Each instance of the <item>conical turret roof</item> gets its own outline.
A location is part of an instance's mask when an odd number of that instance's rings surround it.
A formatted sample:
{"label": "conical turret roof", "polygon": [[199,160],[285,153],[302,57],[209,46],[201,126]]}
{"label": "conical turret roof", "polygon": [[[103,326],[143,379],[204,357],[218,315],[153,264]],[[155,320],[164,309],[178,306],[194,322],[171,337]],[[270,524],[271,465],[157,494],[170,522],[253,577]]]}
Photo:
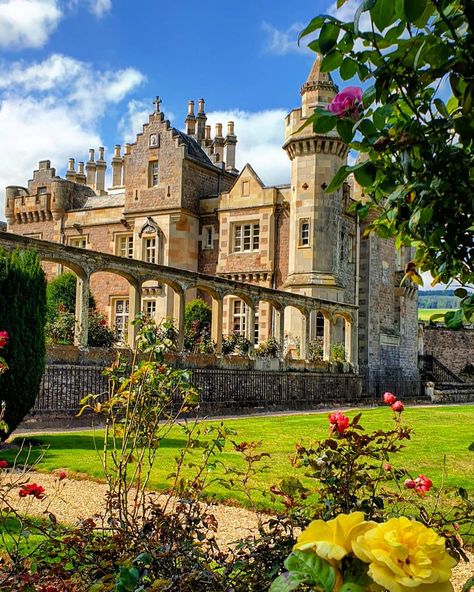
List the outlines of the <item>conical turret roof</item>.
{"label": "conical turret roof", "polygon": [[321,56],[318,54],[312,66],[306,81],[304,85],[301,88],[301,94],[310,91],[321,89],[333,90],[336,94],[338,90],[331,77],[330,73],[326,72],[321,72]]}

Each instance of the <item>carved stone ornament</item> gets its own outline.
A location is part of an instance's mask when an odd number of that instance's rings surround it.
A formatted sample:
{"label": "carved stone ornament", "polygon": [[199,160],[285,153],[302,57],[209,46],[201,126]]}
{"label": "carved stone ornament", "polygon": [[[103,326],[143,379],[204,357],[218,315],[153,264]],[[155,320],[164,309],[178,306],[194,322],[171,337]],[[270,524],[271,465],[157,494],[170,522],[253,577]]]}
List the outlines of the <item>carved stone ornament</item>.
{"label": "carved stone ornament", "polygon": [[157,234],[157,236],[160,232],[159,226],[157,224],[151,217],[147,217],[147,221],[141,228],[139,232],[139,236],[140,238],[145,234]]}

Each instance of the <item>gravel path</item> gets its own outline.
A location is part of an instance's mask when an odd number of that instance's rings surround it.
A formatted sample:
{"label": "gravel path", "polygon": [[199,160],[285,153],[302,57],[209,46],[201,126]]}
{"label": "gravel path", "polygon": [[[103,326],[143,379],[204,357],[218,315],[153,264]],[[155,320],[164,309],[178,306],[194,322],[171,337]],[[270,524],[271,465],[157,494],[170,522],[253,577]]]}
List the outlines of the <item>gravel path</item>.
{"label": "gravel path", "polygon": [[[82,480],[67,478],[59,482],[57,474],[45,473],[31,475],[30,482],[36,482],[44,487],[48,497],[41,501],[31,497],[23,498],[12,495],[11,499],[19,512],[30,515],[43,515],[45,511],[52,512],[58,520],[72,525],[81,519],[88,518],[103,511],[106,488],[105,484],[86,479]],[[223,545],[229,544],[238,539],[246,536],[256,528],[257,520],[254,513],[242,508],[224,505],[216,505],[211,508],[219,524],[216,539]],[[460,563],[455,569],[453,575],[454,592],[461,592],[463,585],[469,577],[474,576],[474,553],[469,551],[470,563]]]}

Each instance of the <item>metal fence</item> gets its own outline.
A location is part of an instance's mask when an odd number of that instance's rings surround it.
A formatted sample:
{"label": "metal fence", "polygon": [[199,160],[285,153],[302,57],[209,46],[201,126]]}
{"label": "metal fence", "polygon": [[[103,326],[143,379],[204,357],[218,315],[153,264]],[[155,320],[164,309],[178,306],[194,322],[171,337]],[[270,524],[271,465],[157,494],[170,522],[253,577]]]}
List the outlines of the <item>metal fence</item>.
{"label": "metal fence", "polygon": [[[214,369],[193,369],[192,374],[192,382],[199,389],[201,396],[200,411],[207,415],[234,414],[246,411],[267,409],[310,409],[315,407],[333,404],[355,404],[365,399],[361,393],[361,381],[358,375],[324,373],[256,371]],[[100,394],[108,391],[108,379],[103,374],[103,368],[95,366],[63,365],[50,365],[46,368],[38,398],[31,414],[64,413],[75,413],[80,407],[80,399],[89,394]]]}

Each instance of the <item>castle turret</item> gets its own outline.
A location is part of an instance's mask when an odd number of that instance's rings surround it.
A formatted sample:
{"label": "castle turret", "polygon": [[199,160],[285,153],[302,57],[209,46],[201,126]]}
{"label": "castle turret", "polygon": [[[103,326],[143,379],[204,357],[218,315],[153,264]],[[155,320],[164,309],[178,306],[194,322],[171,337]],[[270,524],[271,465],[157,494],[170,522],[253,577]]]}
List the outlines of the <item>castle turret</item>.
{"label": "castle turret", "polygon": [[71,186],[67,181],[58,178],[53,180],[51,183],[51,210],[54,220],[59,220],[71,206],[70,201]]}
{"label": "castle turret", "polygon": [[303,127],[305,120],[313,113],[315,106],[326,106],[338,91],[329,75],[320,71],[319,57],[313,65],[307,80],[301,89],[302,107],[294,110],[286,117],[285,143],[283,147],[286,151],[291,161],[290,245],[289,270],[286,286],[293,291],[300,292],[313,296],[338,300],[342,297],[343,286],[340,277],[340,251],[341,229],[340,225],[344,209],[343,189],[327,195],[324,191],[337,171],[345,163],[348,149],[336,133],[318,134],[313,131],[311,126]]}

